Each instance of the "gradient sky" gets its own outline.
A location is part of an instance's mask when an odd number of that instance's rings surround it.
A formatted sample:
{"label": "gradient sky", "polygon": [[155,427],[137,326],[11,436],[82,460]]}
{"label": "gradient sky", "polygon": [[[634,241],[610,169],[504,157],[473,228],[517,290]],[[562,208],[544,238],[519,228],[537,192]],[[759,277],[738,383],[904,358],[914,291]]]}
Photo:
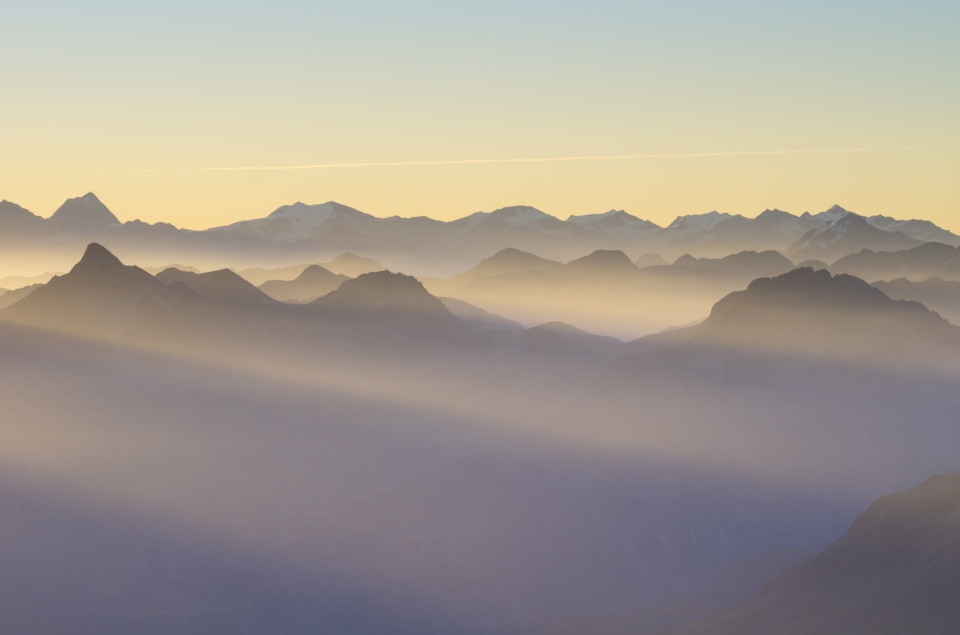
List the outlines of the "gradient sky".
{"label": "gradient sky", "polygon": [[[425,214],[444,220],[512,204],[530,204],[557,216],[621,209],[662,224],[679,214],[718,210],[754,215],[766,208],[818,212],[835,203],[861,213],[928,218],[960,233],[960,2],[951,1],[659,2],[566,1],[406,2],[369,1],[91,2],[33,0],[0,7],[0,195],[47,217],[65,198],[93,191],[123,220],[138,218],[200,228],[264,215],[284,203],[335,200],[379,216]],[[473,163],[255,170],[206,169],[625,155],[714,155],[517,163]],[[853,151],[767,154],[772,151],[840,149]]]}

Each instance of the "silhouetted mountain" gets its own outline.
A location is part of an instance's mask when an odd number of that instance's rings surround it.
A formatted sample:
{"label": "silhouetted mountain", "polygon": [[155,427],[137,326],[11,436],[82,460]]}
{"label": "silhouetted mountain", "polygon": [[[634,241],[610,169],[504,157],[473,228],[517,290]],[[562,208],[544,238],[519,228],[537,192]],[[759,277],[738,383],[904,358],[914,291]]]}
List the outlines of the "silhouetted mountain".
{"label": "silhouetted mountain", "polygon": [[893,299],[918,302],[941,315],[953,324],[960,325],[960,281],[947,281],[935,276],[921,282],[912,281],[906,278],[898,278],[887,282],[881,281],[872,284]]}
{"label": "silhouetted mountain", "polygon": [[273,299],[285,302],[308,303],[336,289],[341,283],[350,277],[334,273],[319,265],[309,265],[294,280],[270,280],[260,285],[259,289]]}
{"label": "silhouetted mountain", "polygon": [[14,243],[27,237],[34,237],[43,231],[45,220],[22,207],[3,199],[0,203],[0,241],[5,244]]}
{"label": "silhouetted mountain", "polygon": [[513,248],[508,248],[500,251],[488,258],[484,259],[474,267],[457,278],[467,279],[480,275],[498,275],[506,273],[520,273],[533,270],[548,270],[560,268],[561,263],[540,257],[536,255]]}
{"label": "silhouetted mountain", "polygon": [[356,255],[350,252],[346,252],[339,255],[327,262],[320,264],[331,272],[349,277],[355,277],[367,273],[371,273],[385,269],[374,259]]}
{"label": "silhouetted mountain", "polygon": [[907,220],[898,220],[887,216],[875,215],[868,217],[868,221],[875,227],[891,232],[897,232],[922,242],[936,242],[949,244],[955,246],[960,246],[960,236],[939,227],[930,221],[917,219]]}
{"label": "silhouetted mountain", "polygon": [[716,303],[707,320],[689,331],[694,334],[690,341],[748,350],[841,358],[906,363],[910,360],[933,360],[942,357],[936,352],[944,346],[960,351],[960,328],[954,327],[919,303],[892,300],[881,291],[858,278],[844,274],[832,275],[824,270],[799,268],[780,276],[753,280],[746,290],[732,293]]}
{"label": "silhouetted mountain", "polygon": [[16,303],[4,309],[0,315],[3,319],[64,332],[101,336],[124,336],[123,332],[158,312],[163,313],[182,303],[180,296],[158,280],[138,267],[123,265],[119,259],[101,245],[92,242],[85,251],[82,258],[67,274],[55,277]]}
{"label": "silhouetted mountain", "polygon": [[864,249],[882,250],[889,251],[908,248],[916,245],[920,242],[900,233],[885,231],[874,226],[864,217],[851,212],[847,212],[829,224],[806,233],[787,251],[788,255],[795,260],[813,258],[830,261]]}
{"label": "silhouetted mountain", "polygon": [[960,248],[940,243],[926,243],[909,249],[894,251],[878,252],[867,249],[846,256],[833,263],[830,268],[834,273],[849,273],[868,280],[888,280],[903,277],[913,280],[923,280],[932,276],[937,276],[947,279],[960,280]]}
{"label": "silhouetted mountain", "polygon": [[358,220],[373,220],[374,217],[333,201],[315,205],[308,205],[298,202],[292,205],[281,206],[265,218],[241,221],[225,226],[209,229],[210,232],[232,235],[245,238],[252,237],[262,238],[274,241],[291,242],[317,238],[336,229],[341,219]]}
{"label": "silhouetted mountain", "polygon": [[[534,253],[562,262],[595,250],[620,250],[632,256],[651,251],[672,260],[687,252],[695,257],[718,258],[741,251],[785,250],[805,235],[839,221],[846,211],[838,206],[817,214],[795,215],[778,210],[766,210],[754,218],[718,212],[680,216],[665,229],[617,209],[601,214],[573,215],[564,221],[532,207],[516,206],[473,214],[447,223],[425,217],[376,217],[332,201],[318,205],[297,204],[281,206],[267,216],[200,231],[181,230],[166,223],[150,224],[135,220],[122,223],[92,194],[67,201],[49,220],[34,216],[19,207],[0,214],[1,241],[17,248],[17,261],[22,263],[27,254],[45,259],[38,269],[55,270],[65,267],[63,250],[95,241],[107,241],[117,253],[148,266],[182,261],[208,269],[228,263],[235,268],[268,268],[291,262],[318,263],[336,273],[353,276],[385,267],[367,264],[360,268],[341,269],[337,264],[318,262],[319,258],[349,250],[376,258],[392,269],[447,276],[492,253],[509,247]],[[904,234],[873,234],[872,239],[832,241],[824,248],[829,232],[818,233],[815,254],[797,253],[799,258],[835,259],[863,248],[902,248],[917,243],[908,238],[880,240],[884,235],[936,238],[955,245],[960,239],[926,221],[904,221],[876,216],[864,220],[871,230],[900,229]],[[291,279],[297,272],[248,279],[256,285],[271,279]]]}
{"label": "silhouetted mountain", "polygon": [[274,301],[265,293],[229,269],[225,269],[203,273],[196,273],[173,268],[168,268],[156,275],[157,279],[167,285],[180,284],[205,297],[221,301],[260,304],[270,304]]}
{"label": "silhouetted mountain", "polygon": [[566,269],[571,272],[595,276],[618,276],[635,274],[638,270],[637,266],[620,250],[597,250],[588,255],[574,260],[566,264]]}
{"label": "silhouetted mountain", "polygon": [[19,301],[44,284],[38,283],[36,284],[30,285],[6,291],[0,295],[0,309],[2,309],[12,305]]}
{"label": "silhouetted mountain", "polygon": [[[751,278],[765,277],[784,273],[794,268],[793,263],[777,251],[769,250],[764,252],[744,251],[721,258],[695,258],[689,255],[684,255],[673,263],[672,270],[688,274],[694,272],[747,275]],[[664,268],[655,271],[666,273],[670,269]]]}
{"label": "silhouetted mountain", "polygon": [[93,227],[111,225],[119,225],[121,221],[91,192],[81,197],[69,199],[58,208],[50,218],[52,222],[65,229],[85,229]]}
{"label": "silhouetted mountain", "polygon": [[341,311],[354,312],[401,312],[405,314],[455,319],[439,299],[429,293],[416,278],[402,274],[385,271],[380,271],[361,275],[343,282],[337,289],[313,302],[314,306]]}
{"label": "silhouetted mountain", "polygon": [[818,555],[789,568],[764,587],[753,599],[697,624],[671,631],[669,635],[812,635],[949,635],[960,632],[960,608],[956,601],[960,580],[960,532],[956,529],[960,511],[960,474],[934,477],[914,488],[879,499],[857,518],[845,535]]}

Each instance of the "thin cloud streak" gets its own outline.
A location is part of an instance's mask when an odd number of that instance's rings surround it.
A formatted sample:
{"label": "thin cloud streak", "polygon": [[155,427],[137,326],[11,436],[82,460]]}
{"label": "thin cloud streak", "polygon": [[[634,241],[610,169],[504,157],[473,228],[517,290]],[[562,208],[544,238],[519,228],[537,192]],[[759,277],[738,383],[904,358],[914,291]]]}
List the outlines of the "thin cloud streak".
{"label": "thin cloud streak", "polygon": [[383,162],[335,163],[304,165],[212,167],[191,167],[132,169],[122,171],[126,173],[145,173],[207,171],[275,171],[341,168],[397,167],[420,166],[540,163],[561,162],[696,158],[813,154],[942,149],[943,146],[901,146],[897,147],[880,147],[746,151],[735,151],[692,153],[667,153],[624,155],[573,156],[563,157],[474,159]]}

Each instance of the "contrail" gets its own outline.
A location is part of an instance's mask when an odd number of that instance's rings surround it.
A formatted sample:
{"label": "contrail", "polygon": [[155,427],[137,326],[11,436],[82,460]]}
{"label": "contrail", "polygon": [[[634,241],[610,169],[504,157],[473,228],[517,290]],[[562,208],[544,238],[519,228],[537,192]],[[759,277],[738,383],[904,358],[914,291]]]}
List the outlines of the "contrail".
{"label": "contrail", "polygon": [[302,165],[210,167],[155,168],[123,170],[124,173],[146,173],[202,171],[264,171],[307,170],[337,168],[356,168],[493,164],[541,163],[562,162],[692,158],[811,154],[868,152],[883,151],[941,149],[943,146],[899,146],[897,147],[879,147],[745,151],[734,151],[691,153],[674,153],[580,156],[525,158],[466,159],[383,162],[333,163]]}

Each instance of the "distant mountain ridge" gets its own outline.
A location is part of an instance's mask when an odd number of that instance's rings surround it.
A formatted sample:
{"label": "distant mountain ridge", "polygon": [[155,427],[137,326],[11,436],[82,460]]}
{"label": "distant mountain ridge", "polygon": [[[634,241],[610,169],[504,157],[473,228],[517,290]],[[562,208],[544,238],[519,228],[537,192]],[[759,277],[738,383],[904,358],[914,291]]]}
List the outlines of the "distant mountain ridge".
{"label": "distant mountain ridge", "polygon": [[[700,257],[717,258],[745,250],[780,250],[795,260],[811,258],[833,260],[864,248],[879,250],[903,249],[931,240],[960,246],[960,237],[925,220],[900,220],[880,215],[860,216],[836,206],[819,213],[798,215],[768,208],[754,218],[719,211],[679,216],[665,228],[620,210],[589,214],[574,214],[563,220],[530,206],[510,206],[445,222],[425,217],[378,217],[333,201],[311,205],[300,202],[279,207],[265,216],[198,231],[179,229],[167,223],[122,222],[92,193],[66,201],[50,218],[42,218],[11,202],[0,202],[0,242],[22,249],[51,250],[46,241],[55,237],[60,245],[71,242],[108,241],[122,257],[135,255],[144,265],[186,261],[206,269],[229,264],[246,266],[274,264],[280,258],[313,261],[347,251],[371,256],[395,269],[425,272],[442,261],[455,268],[509,247],[533,252],[547,259],[566,261],[596,250],[622,250],[632,258],[644,253],[657,253],[671,260],[685,253]],[[144,253],[151,255],[152,262],[143,259]]]}

